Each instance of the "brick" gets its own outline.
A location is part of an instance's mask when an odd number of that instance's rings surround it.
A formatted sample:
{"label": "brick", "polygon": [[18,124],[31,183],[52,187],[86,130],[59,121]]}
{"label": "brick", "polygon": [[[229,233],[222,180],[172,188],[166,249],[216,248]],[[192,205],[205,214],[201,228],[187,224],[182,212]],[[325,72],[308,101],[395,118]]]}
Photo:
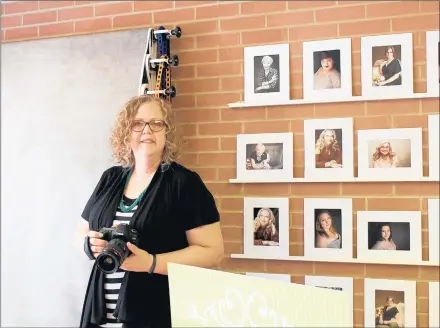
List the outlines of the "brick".
{"label": "brick", "polygon": [[215,6],[211,6],[201,7],[196,8],[196,19],[204,19],[224,17],[237,15],[239,12],[239,4],[237,3],[228,3],[222,2],[224,3],[219,3]]}
{"label": "brick", "polygon": [[429,286],[428,282],[422,282],[418,281],[416,285],[416,289],[417,295],[420,299],[421,297],[425,298],[429,297]]}
{"label": "brick", "polygon": [[365,116],[365,106],[363,102],[357,102],[353,103],[348,102],[348,103],[319,104],[315,104],[315,117],[319,118],[321,117],[325,118],[340,117],[352,117]]}
{"label": "brick", "polygon": [[175,1],[134,1],[134,11],[144,11],[148,12],[158,10],[169,9],[173,8],[173,2]]}
{"label": "brick", "polygon": [[75,23],[75,32],[80,33],[101,31],[106,30],[110,30],[112,25],[112,21],[111,18],[96,18],[98,19],[93,19],[77,21]]}
{"label": "brick", "polygon": [[186,152],[197,152],[214,151],[218,151],[219,149],[219,139],[217,138],[207,138],[199,139],[201,138],[197,138],[195,139],[187,139],[186,138],[184,147]]}
{"label": "brick", "polygon": [[179,125],[178,128],[181,135],[186,137],[191,136],[195,136],[197,133],[197,125],[195,124],[182,124],[184,125]]}
{"label": "brick", "polygon": [[290,216],[290,227],[293,228],[303,228],[304,224],[303,214],[301,213],[291,213]]}
{"label": "brick", "polygon": [[385,34],[391,31],[390,23],[390,19],[380,19],[376,20],[360,21],[356,22],[342,23],[339,24],[339,36],[342,37],[359,35],[361,36],[379,34]]}
{"label": "brick", "polygon": [[91,4],[95,4],[104,2],[106,1],[85,1],[79,0],[81,1],[74,1],[74,5],[77,6]]}
{"label": "brick", "polygon": [[16,28],[8,30],[5,30],[5,38],[7,41],[24,39],[33,38],[38,36],[38,28],[36,27],[23,27],[21,28]]}
{"label": "brick", "polygon": [[439,194],[439,183],[435,183],[413,182],[415,183],[407,182],[394,182],[395,190],[395,194],[400,196],[407,195],[411,195],[423,197],[424,196],[435,196]]}
{"label": "brick", "polygon": [[374,183],[364,183],[360,186],[359,184],[353,183],[343,183],[342,186],[342,195],[348,195],[346,196],[355,195],[365,195],[363,194],[372,195],[391,195],[393,192],[393,188],[392,184]]}
{"label": "brick", "polygon": [[304,148],[304,136],[301,134],[295,134],[293,140],[293,146],[295,150],[303,150]]}
{"label": "brick", "polygon": [[79,7],[60,9],[58,11],[58,19],[59,21],[85,18],[93,17],[94,13],[94,10],[92,6],[85,6],[83,7]]}
{"label": "brick", "polygon": [[[132,14],[120,16],[117,16],[113,18],[113,27],[116,28],[124,28],[131,27],[146,26],[151,24],[152,22],[152,17],[150,13],[139,13],[135,14]],[[173,72],[174,74],[174,70],[173,68]]]}
{"label": "brick", "polygon": [[173,108],[194,108],[195,106],[195,96],[193,95],[179,95],[179,97],[174,98],[173,101]]}
{"label": "brick", "polygon": [[243,210],[243,199],[241,198],[222,198],[221,201],[220,205],[222,210],[225,211],[238,211],[242,212]]}
{"label": "brick", "polygon": [[[293,197],[289,198],[289,208],[290,212],[302,212],[304,209],[304,203],[303,198],[291,198]],[[293,188],[295,188],[294,184],[291,188],[293,191]]]}
{"label": "brick", "polygon": [[361,211],[366,209],[365,203],[365,199],[363,198],[353,198],[352,201],[353,212],[356,213],[357,211]]}
{"label": "brick", "polygon": [[197,44],[197,48],[207,48],[222,47],[235,46],[240,43],[240,33],[223,33],[215,36],[211,35],[206,35],[198,36],[196,39]]}
{"label": "brick", "polygon": [[220,31],[239,31],[251,29],[260,29],[265,28],[265,16],[253,16],[251,17],[244,17],[229,19],[224,19],[220,20]]}
{"label": "brick", "polygon": [[219,60],[220,62],[225,61],[234,61],[241,60],[242,62],[244,55],[243,48],[241,47],[232,47],[234,48],[219,49]]}
{"label": "brick", "polygon": [[241,133],[242,129],[242,123],[208,123],[206,124],[201,124],[198,126],[198,130],[200,135],[233,135]]}
{"label": "brick", "polygon": [[[240,272],[265,272],[265,261],[259,260],[249,260],[235,259],[227,258],[222,261],[221,267],[230,270],[235,273]],[[233,250],[236,251],[233,253],[242,253],[241,246],[240,247],[240,251],[237,252],[235,247]],[[232,244],[231,242],[227,244]]]}
{"label": "brick", "polygon": [[22,25],[22,15],[12,15],[10,16],[2,16],[1,23],[1,27],[2,29],[6,28],[17,27]]}
{"label": "brick", "polygon": [[429,325],[429,318],[428,314],[422,313],[418,313],[417,315],[417,319],[416,323],[417,327],[428,327]]}
{"label": "brick", "polygon": [[272,260],[267,262],[267,266],[268,272],[275,273],[291,274],[300,275],[307,275],[314,274],[314,264],[311,262],[289,261],[284,261]]}
{"label": "brick", "polygon": [[221,120],[224,121],[242,121],[257,120],[261,120],[265,119],[265,110],[263,107],[259,107],[252,110],[246,109],[233,109],[226,108],[228,109],[222,109],[221,114]]}
{"label": "brick", "polygon": [[188,123],[209,122],[214,122],[219,121],[220,115],[219,110],[215,109],[198,109],[194,110],[186,110],[176,111],[176,120],[180,123]]}
{"label": "brick", "polygon": [[15,1],[17,2],[6,3],[1,6],[5,9],[1,13],[8,14],[21,13],[30,11],[34,11],[38,10],[38,2],[36,1]]}
{"label": "brick", "polygon": [[46,12],[41,12],[25,14],[23,16],[23,25],[33,25],[37,24],[48,23],[57,21],[57,12],[55,11],[48,11]]}
{"label": "brick", "polygon": [[367,16],[369,18],[385,17],[405,15],[413,15],[419,12],[419,1],[404,1],[394,2],[385,2],[384,3],[378,2],[373,2],[366,6]]}
{"label": "brick", "polygon": [[[202,34],[214,33],[218,32],[218,25],[217,21],[202,21],[204,22],[199,22],[189,23],[185,24],[184,29],[184,31],[182,26],[182,30],[185,36],[199,35]],[[215,38],[217,36],[210,35],[211,38]]]}
{"label": "brick", "polygon": [[205,154],[207,153],[203,154],[199,154],[198,164],[202,166],[217,166],[215,167],[223,166],[227,166],[231,167],[235,166],[236,160],[236,154],[234,153],[213,153]]}
{"label": "brick", "polygon": [[198,161],[198,155],[196,154],[182,154],[179,159],[179,163],[182,165],[189,167],[192,167],[197,165]]}
{"label": "brick", "polygon": [[253,1],[249,2],[241,3],[241,14],[244,15],[265,14],[265,13],[282,11],[286,10],[286,1],[270,1],[252,2]]}
{"label": "brick", "polygon": [[397,115],[393,117],[393,124],[394,128],[407,128],[418,127],[427,128],[428,126],[428,120],[426,115]]}
{"label": "brick", "polygon": [[211,94],[197,95],[196,98],[197,106],[206,107],[224,107],[229,103],[231,103],[236,102],[240,100],[240,94],[238,93],[218,93],[216,94]]}
{"label": "brick", "polygon": [[[209,64],[203,64],[197,65],[197,77],[211,77],[215,76],[217,77],[233,75],[242,75],[242,62],[234,62],[232,63],[219,63],[215,65]],[[241,80],[243,78],[240,76]]]}
{"label": "brick", "polygon": [[422,106],[422,112],[427,113],[437,113],[439,112],[440,104],[439,98],[431,98],[429,99],[424,99],[423,98],[421,108]]}
{"label": "brick", "polygon": [[383,116],[361,117],[355,117],[354,120],[354,129],[355,131],[359,130],[374,129],[385,129],[392,128],[392,117],[388,115],[383,115]]}
{"label": "brick", "polygon": [[433,267],[435,266],[427,267],[421,266],[419,267],[420,271],[419,273],[421,280],[428,280],[435,281],[439,281],[440,275],[440,273],[438,267]]}
{"label": "brick", "polygon": [[128,13],[133,11],[133,6],[132,2],[116,2],[114,3],[108,3],[95,5],[95,16],[115,15]]}
{"label": "brick", "polygon": [[243,214],[241,213],[232,213],[220,212],[220,221],[223,226],[243,226],[244,223],[243,218]]}
{"label": "brick", "polygon": [[388,115],[399,114],[407,114],[418,113],[419,111],[418,100],[389,100],[386,104],[381,101],[376,101],[366,102],[366,112],[368,116],[373,115],[382,115],[384,112],[384,106],[386,106],[386,111]]}
{"label": "brick", "polygon": [[224,241],[228,242],[242,242],[243,238],[243,228],[237,227],[227,227],[221,226],[222,233]]}
{"label": "brick", "polygon": [[[224,253],[227,254],[235,254],[235,253],[239,254],[243,252],[243,250],[242,243],[234,242],[224,242]],[[227,258],[225,258],[221,264],[221,268],[228,269],[228,265],[224,262],[233,260],[236,261],[235,259]],[[235,264],[231,266],[234,270],[235,271],[239,270],[238,266],[239,265]]]}
{"label": "brick", "polygon": [[269,121],[264,122],[250,122],[244,123],[244,133],[250,134],[255,133],[253,134],[260,133],[278,133],[289,132],[289,122],[287,121]]}
{"label": "brick", "polygon": [[74,23],[72,22],[61,22],[63,23],[59,23],[46,25],[39,26],[39,36],[50,36],[61,35],[70,34],[74,33]]}
{"label": "brick", "polygon": [[[174,38],[170,41],[173,51],[173,53],[178,54],[182,51],[192,49],[196,48],[195,47],[195,38],[190,36],[188,36],[184,38]],[[181,65],[185,65],[185,63],[181,61],[178,67]]]}
{"label": "brick", "polygon": [[437,14],[402,17],[392,19],[392,31],[399,32],[408,31],[412,32],[415,31],[423,30],[438,29],[439,25],[439,14]]}
{"label": "brick", "polygon": [[217,50],[208,50],[200,51],[202,50],[198,50],[194,51],[191,51],[183,52],[178,55],[179,57],[179,62],[187,64],[189,64],[213,62],[217,61]]}
{"label": "brick", "polygon": [[440,10],[438,1],[421,1],[419,2],[420,6],[420,12],[424,12],[422,13],[429,12],[436,13],[438,14]]}
{"label": "brick", "polygon": [[56,0],[58,1],[39,1],[39,9],[42,10],[55,8],[64,7],[74,6],[74,1],[60,1]]}
{"label": "brick", "polygon": [[288,39],[288,31],[285,29],[266,29],[262,30],[245,32],[242,32],[242,44],[245,45],[271,44],[274,43],[286,42]]}
{"label": "brick", "polygon": [[314,15],[313,11],[303,11],[301,12],[291,12],[272,14],[267,15],[267,28],[274,27],[298,26],[300,25],[314,24]]}
{"label": "brick", "polygon": [[365,5],[356,6],[337,8],[339,7],[333,8],[329,8],[317,10],[315,12],[316,22],[318,23],[336,21],[356,20],[365,18]]}
{"label": "brick", "polygon": [[336,38],[338,35],[338,28],[336,24],[320,24],[322,25],[306,26],[297,27],[289,29],[289,40],[292,41],[323,40],[324,39]]}
{"label": "brick", "polygon": [[398,280],[401,279],[416,280],[418,277],[418,273],[419,267],[415,266],[397,265],[390,265],[386,266],[379,264],[366,264],[366,276],[370,278],[389,278]]}
{"label": "brick", "polygon": [[225,91],[239,91],[244,90],[244,82],[242,77],[228,77],[226,78],[222,78],[220,81],[220,90]]}
{"label": "brick", "polygon": [[365,276],[365,265],[354,263],[356,264],[348,263],[332,263],[331,267],[328,263],[327,263],[315,262],[315,275],[334,276],[342,276],[340,277],[347,276],[353,276],[360,277]]}
{"label": "brick", "polygon": [[184,1],[178,0],[180,1],[175,1],[175,6],[176,8],[183,7],[190,7],[202,5],[211,5],[216,4],[216,1]]}
{"label": "brick", "polygon": [[[155,24],[175,23],[194,20],[195,18],[195,9],[193,8],[186,8],[184,9],[179,9],[171,11],[169,11],[171,10],[154,12],[153,15],[153,19]],[[182,29],[183,31],[183,26]]]}
{"label": "brick", "polygon": [[367,198],[367,209],[370,211],[420,211],[420,200],[417,198]]}
{"label": "brick", "polygon": [[235,179],[236,177],[236,169],[234,168],[219,168],[218,171],[218,181],[228,181],[229,183],[229,179]]}
{"label": "brick", "polygon": [[265,197],[265,195],[270,195],[275,197],[280,196],[285,196],[290,194],[290,188],[289,184],[262,183],[252,183],[250,184],[244,184],[244,194],[248,196],[257,197],[262,196],[260,197]]}
{"label": "brick", "polygon": [[209,92],[218,91],[219,89],[220,82],[219,78],[210,78],[208,79],[194,79],[189,82],[190,81],[181,81],[178,83],[176,88],[178,88],[180,94],[181,93],[188,93],[205,92]]}
{"label": "brick", "polygon": [[217,169],[215,168],[202,168],[198,167],[193,171],[196,171],[200,176],[204,182],[209,181],[215,181],[217,178]]}
{"label": "brick", "polygon": [[339,183],[329,183],[321,184],[318,189],[315,184],[305,183],[296,183],[292,185],[291,194],[297,197],[300,196],[308,196],[306,197],[315,196],[331,195],[333,196],[340,195],[340,187]]}
{"label": "brick", "polygon": [[299,9],[307,9],[315,7],[315,8],[322,7],[330,7],[336,5],[336,1],[288,1],[288,9],[296,10]]}

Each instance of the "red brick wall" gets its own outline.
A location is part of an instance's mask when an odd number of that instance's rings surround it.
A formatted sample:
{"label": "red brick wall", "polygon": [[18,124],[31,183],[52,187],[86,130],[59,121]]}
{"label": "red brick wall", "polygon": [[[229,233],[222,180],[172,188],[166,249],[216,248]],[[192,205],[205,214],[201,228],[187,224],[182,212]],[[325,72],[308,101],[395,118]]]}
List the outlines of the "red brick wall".
{"label": "red brick wall", "polygon": [[[214,194],[219,208],[227,253],[242,253],[243,234],[242,201],[244,196],[261,196],[290,197],[291,255],[303,255],[302,202],[304,197],[324,197],[336,195],[353,198],[353,210],[423,210],[423,259],[427,261],[427,197],[438,197],[439,185],[431,182],[409,183],[371,183],[283,184],[228,184],[228,179],[235,178],[236,133],[295,132],[294,176],[303,177],[303,118],[354,116],[354,129],[424,127],[424,170],[427,175],[427,114],[438,112],[439,99],[405,100],[379,102],[328,104],[242,109],[227,109],[227,103],[243,100],[243,46],[284,42],[291,44],[291,98],[302,98],[302,41],[344,37],[352,37],[354,95],[360,95],[360,36],[407,32],[412,32],[414,37],[414,75],[416,92],[426,92],[425,53],[425,30],[438,29],[439,19],[439,6],[437,1],[263,1],[256,2],[176,1],[129,1],[125,2],[85,1],[21,1],[2,3],[2,42],[9,42],[164,25],[171,28],[178,24],[182,27],[183,37],[172,41],[171,52],[180,56],[181,66],[173,69],[173,80],[179,90],[173,104],[188,142],[182,163],[198,171]],[[294,282],[304,282],[304,274],[345,276],[354,276],[354,318],[356,326],[363,327],[363,277],[417,280],[417,322],[420,327],[426,327],[428,320],[428,281],[439,281],[439,271],[436,267],[398,266],[245,260],[225,259],[221,268],[236,272],[266,272],[291,274]]]}

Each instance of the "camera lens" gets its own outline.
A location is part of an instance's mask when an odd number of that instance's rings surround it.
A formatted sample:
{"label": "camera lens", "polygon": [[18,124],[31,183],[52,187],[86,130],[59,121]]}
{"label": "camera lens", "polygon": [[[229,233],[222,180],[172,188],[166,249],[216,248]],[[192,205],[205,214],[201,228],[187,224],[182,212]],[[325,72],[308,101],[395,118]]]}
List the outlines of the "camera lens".
{"label": "camera lens", "polygon": [[117,239],[112,239],[104,249],[98,256],[96,262],[97,260],[97,265],[100,270],[106,274],[110,274],[116,272],[124,261],[129,255],[129,251],[126,244],[123,240]]}

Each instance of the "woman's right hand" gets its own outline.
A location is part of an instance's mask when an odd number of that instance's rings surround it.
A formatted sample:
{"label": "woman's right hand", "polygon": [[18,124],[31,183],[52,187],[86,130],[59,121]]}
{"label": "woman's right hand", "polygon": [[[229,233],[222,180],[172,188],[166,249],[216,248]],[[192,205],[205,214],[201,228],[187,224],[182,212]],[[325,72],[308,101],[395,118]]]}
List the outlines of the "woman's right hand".
{"label": "woman's right hand", "polygon": [[91,248],[93,254],[95,258],[99,255],[108,243],[108,242],[102,239],[99,239],[103,237],[104,236],[100,233],[95,231],[89,231],[88,233],[89,241]]}

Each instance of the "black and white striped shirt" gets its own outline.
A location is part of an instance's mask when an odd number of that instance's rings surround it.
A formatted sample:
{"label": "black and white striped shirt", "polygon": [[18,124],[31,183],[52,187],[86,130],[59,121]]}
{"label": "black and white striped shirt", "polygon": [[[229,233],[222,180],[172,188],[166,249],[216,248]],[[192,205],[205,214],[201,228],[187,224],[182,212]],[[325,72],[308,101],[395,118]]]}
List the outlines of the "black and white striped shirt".
{"label": "black and white striped shirt", "polygon": [[[112,274],[106,274],[104,282],[105,295],[106,311],[107,312],[106,317],[107,323],[99,327],[112,328],[122,327],[122,323],[117,323],[117,319],[112,314],[116,306],[119,294],[119,290],[125,273],[125,271],[119,268],[118,271]],[[132,217],[138,206],[136,205],[131,211],[123,213],[119,205],[113,223],[115,225],[123,223],[127,224],[131,224]],[[134,200],[123,196],[124,204],[126,206],[130,206]]]}

